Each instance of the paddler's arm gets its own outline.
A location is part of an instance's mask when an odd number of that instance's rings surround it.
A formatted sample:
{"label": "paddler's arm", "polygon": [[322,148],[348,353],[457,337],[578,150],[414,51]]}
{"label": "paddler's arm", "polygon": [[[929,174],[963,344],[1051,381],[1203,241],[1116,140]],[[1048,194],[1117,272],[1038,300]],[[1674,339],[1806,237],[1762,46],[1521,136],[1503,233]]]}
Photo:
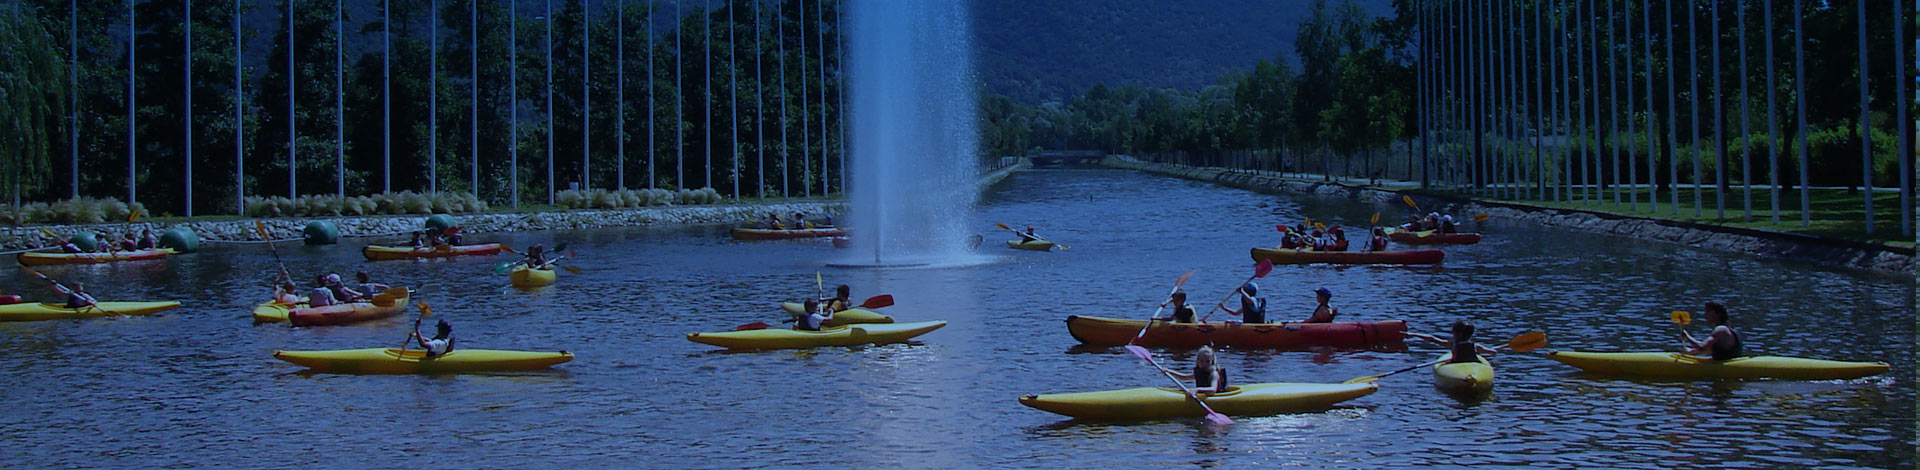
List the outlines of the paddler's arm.
{"label": "paddler's arm", "polygon": [[1436,336],[1421,333],[1409,332],[1405,335],[1414,338],[1418,338],[1442,346],[1448,346],[1451,341],[1444,340]]}

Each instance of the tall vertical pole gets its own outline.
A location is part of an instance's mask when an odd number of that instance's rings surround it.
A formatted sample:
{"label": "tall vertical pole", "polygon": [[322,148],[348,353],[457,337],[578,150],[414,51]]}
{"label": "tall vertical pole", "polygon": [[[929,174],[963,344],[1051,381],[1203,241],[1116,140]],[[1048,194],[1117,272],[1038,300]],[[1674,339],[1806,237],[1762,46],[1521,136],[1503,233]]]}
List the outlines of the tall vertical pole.
{"label": "tall vertical pole", "polygon": [[[1869,90],[1869,63],[1866,0],[1856,0],[1858,41],[1859,47],[1859,63],[1857,72],[1859,87],[1859,117],[1863,191],[1866,233],[1870,235],[1875,232],[1873,172]],[[1896,21],[1904,17],[1896,15]],[[1900,158],[1907,158],[1904,154]]]}
{"label": "tall vertical pole", "polygon": [[477,32],[480,26],[478,22],[478,0],[470,0],[469,42],[470,64],[470,172],[469,178],[470,193],[478,199],[481,185],[479,174],[480,164],[479,160],[480,150],[480,142],[478,136],[478,124],[480,101],[478,89],[479,77],[477,72],[478,50]]}
{"label": "tall vertical pole", "polygon": [[1780,224],[1781,187],[1779,183],[1780,174],[1778,160],[1782,152],[1778,149],[1780,145],[1777,114],[1777,102],[1775,80],[1777,73],[1773,67],[1774,49],[1777,38],[1774,33],[1774,24],[1772,0],[1764,0],[1764,10],[1761,19],[1765,23],[1764,46],[1765,59],[1762,70],[1766,73],[1768,140],[1767,144],[1771,208],[1771,223],[1776,225]]}
{"label": "tall vertical pole", "polygon": [[1703,215],[1703,203],[1702,172],[1701,161],[1703,156],[1701,148],[1698,86],[1697,82],[1699,76],[1697,38],[1697,5],[1686,4],[1688,24],[1687,28],[1689,61],[1687,69],[1689,74],[1690,127],[1692,149],[1691,156],[1693,171],[1692,181],[1694,190],[1694,215],[1698,217]]}
{"label": "tall vertical pole", "polygon": [[429,31],[430,45],[429,54],[430,62],[427,79],[430,85],[429,102],[429,192],[438,193],[437,186],[437,141],[438,137],[437,126],[437,97],[438,71],[437,64],[438,14],[437,0],[430,0],[430,12]]}
{"label": "tall vertical pole", "polygon": [[1795,100],[1798,111],[1798,152],[1800,163],[1799,169],[1802,227],[1810,226],[1810,168],[1808,160],[1808,136],[1806,110],[1806,96],[1804,82],[1805,74],[1804,57],[1803,16],[1806,12],[1800,0],[1795,0],[1793,13],[1795,50]]}
{"label": "tall vertical pole", "polygon": [[1588,57],[1588,63],[1582,74],[1588,87],[1581,96],[1591,102],[1586,108],[1589,112],[1587,126],[1591,144],[1584,156],[1592,163],[1582,167],[1587,179],[1591,184],[1592,193],[1586,193],[1583,187],[1583,195],[1591,203],[1597,205],[1605,199],[1602,151],[1603,139],[1600,134],[1604,129],[1601,122],[1601,79],[1599,43],[1600,33],[1597,27],[1598,14],[1596,0],[1588,0],[1586,15],[1589,27],[1584,31],[1587,42],[1583,51]]}
{"label": "tall vertical pole", "polygon": [[704,80],[703,91],[704,99],[702,104],[705,122],[703,126],[704,136],[704,150],[705,170],[703,179],[705,183],[703,187],[713,187],[712,123],[713,119],[714,103],[712,88],[712,52],[711,43],[714,38],[711,29],[711,3],[707,0],[702,0],[702,8],[700,13],[702,17],[702,40],[704,65],[703,70]]}
{"label": "tall vertical pole", "polygon": [[545,95],[545,103],[547,117],[546,152],[548,159],[546,167],[546,191],[548,195],[548,204],[553,205],[556,199],[556,195],[554,167],[557,161],[554,148],[555,117],[557,110],[553,104],[552,59],[554,51],[552,36],[553,14],[551,0],[545,0],[545,16],[542,21],[545,28],[545,36],[543,42],[543,54],[545,58],[545,79],[543,87]]}
{"label": "tall vertical pole", "polygon": [[842,195],[846,195],[848,176],[847,128],[846,130],[848,103],[846,68],[846,30],[844,26],[845,12],[845,1],[836,4],[836,47],[840,54],[840,72],[837,77],[839,110],[836,114],[836,128],[838,132],[837,146],[840,154],[840,178]]}
{"label": "tall vertical pole", "polygon": [[819,64],[816,70],[819,78],[820,110],[820,118],[822,143],[821,162],[821,183],[822,195],[831,195],[831,186],[829,186],[829,175],[827,153],[827,143],[828,138],[827,125],[828,104],[826,99],[827,85],[825,70],[827,63],[827,44],[824,39],[824,31],[827,24],[824,14],[824,0],[816,0],[816,16],[815,30],[818,43]]}
{"label": "tall vertical pole", "polygon": [[1579,29],[1579,18],[1591,18],[1591,0],[1581,0],[1576,6],[1576,30],[1574,35],[1575,47],[1582,57],[1576,57],[1576,94],[1579,101],[1579,114],[1576,120],[1579,128],[1579,175],[1580,196],[1583,202],[1592,203],[1592,189],[1590,185],[1593,178],[1591,167],[1587,164],[1594,152],[1590,134],[1595,126],[1589,113],[1594,104],[1588,92],[1589,74],[1587,59],[1593,55],[1589,50],[1591,25],[1584,29]]}
{"label": "tall vertical pole", "polygon": [[655,50],[653,30],[653,25],[656,20],[657,5],[650,1],[647,4],[646,14],[647,84],[648,120],[648,145],[646,165],[647,173],[647,189],[654,189],[657,174],[654,169],[657,121],[655,109],[655,97],[656,93],[654,64],[655,60],[654,54]]}
{"label": "tall vertical pole", "polygon": [[1647,154],[1649,193],[1649,213],[1657,213],[1659,206],[1658,162],[1659,153],[1657,148],[1658,122],[1656,117],[1656,108],[1654,78],[1654,66],[1655,58],[1653,46],[1655,41],[1651,31],[1651,3],[1642,7],[1643,18],[1642,25],[1644,41],[1642,45],[1645,65],[1643,83],[1646,96],[1646,108],[1648,119],[1646,126],[1647,130]]}
{"label": "tall vertical pole", "polygon": [[1619,104],[1619,76],[1617,66],[1617,58],[1618,36],[1616,35],[1618,10],[1612,0],[1605,0],[1607,8],[1607,38],[1605,52],[1607,67],[1608,109],[1607,121],[1609,125],[1610,136],[1608,146],[1612,159],[1610,167],[1612,187],[1612,204],[1619,205],[1622,200],[1621,172],[1622,148],[1621,144]]}
{"label": "tall vertical pole", "polygon": [[518,112],[519,108],[517,78],[517,73],[519,66],[517,59],[518,44],[517,39],[517,7],[520,0],[506,0],[509,4],[509,48],[509,97],[508,106],[510,110],[508,140],[510,164],[509,173],[510,205],[518,209],[520,202],[518,187],[518,152],[520,141],[518,130]]}
{"label": "tall vertical pole", "polygon": [[1628,175],[1626,180],[1627,186],[1626,190],[1630,210],[1638,211],[1638,197],[1637,193],[1638,173],[1634,154],[1638,149],[1633,145],[1638,136],[1634,107],[1635,102],[1633,73],[1634,69],[1632,43],[1631,12],[1633,3],[1629,1],[1625,5],[1625,10],[1620,19],[1627,24],[1622,36],[1625,43],[1621,54],[1624,58],[1624,71],[1626,76],[1624,82],[1626,100],[1624,104],[1626,120],[1628,142],[1625,148],[1626,166]]}
{"label": "tall vertical pole", "polygon": [[338,197],[345,198],[344,151],[344,108],[343,49],[344,24],[343,20],[341,0],[336,0],[335,62],[335,76],[336,86],[334,91],[336,108],[335,120],[336,124],[336,140],[335,144],[336,158],[336,192]]}
{"label": "tall vertical pole", "polygon": [[127,98],[128,110],[127,114],[128,128],[127,137],[128,141],[127,152],[127,200],[130,205],[136,202],[135,190],[136,188],[135,173],[136,151],[137,147],[136,124],[137,120],[136,93],[137,78],[136,69],[137,31],[135,24],[137,13],[135,6],[135,0],[128,0],[128,75]]}
{"label": "tall vertical pole", "polygon": [[236,215],[244,216],[246,206],[244,150],[244,116],[245,102],[242,53],[244,39],[241,28],[241,12],[239,0],[233,0],[233,21],[234,33],[233,37],[234,53],[234,135],[236,184]]}
{"label": "tall vertical pole", "polygon": [[1717,216],[1721,219],[1725,219],[1725,195],[1727,186],[1725,170],[1726,166],[1726,150],[1724,130],[1724,110],[1722,100],[1722,91],[1720,83],[1720,16],[1717,2],[1711,2],[1710,6],[1712,42],[1710,46],[1712,50],[1710,66],[1708,70],[1713,98],[1712,114],[1713,112],[1715,142],[1714,153],[1715,157]]}
{"label": "tall vertical pole", "polygon": [[382,192],[392,192],[391,179],[392,172],[391,165],[392,134],[391,115],[392,94],[390,85],[391,39],[392,22],[390,18],[391,0],[382,0],[382,35],[383,45],[382,68],[382,131],[383,135],[382,154]]}
{"label": "tall vertical pole", "polygon": [[[79,193],[78,140],[78,82],[77,41],[77,0],[70,0],[69,38],[70,42],[69,85],[69,129],[70,151],[70,198],[78,199]],[[238,6],[235,0],[236,32],[236,67],[238,67]],[[244,200],[244,190],[242,192],[239,197]],[[239,83],[236,79],[236,91]],[[244,202],[241,207],[244,214]],[[239,124],[236,119],[236,129]],[[236,136],[236,142],[240,141]]]}
{"label": "tall vertical pole", "polygon": [[286,36],[288,48],[287,53],[287,76],[288,84],[287,89],[288,107],[287,111],[288,165],[288,183],[289,199],[298,197],[296,173],[297,164],[296,155],[296,135],[295,118],[297,87],[296,82],[297,70],[295,66],[295,57],[294,0],[287,0],[287,22]]}
{"label": "tall vertical pole", "polygon": [[685,0],[675,0],[675,52],[673,56],[675,64],[676,133],[674,138],[676,151],[676,174],[675,185],[683,189],[688,186],[684,174],[684,140],[686,135],[684,131],[685,120],[684,113],[684,74],[683,70],[684,58],[684,50],[682,44],[685,28],[679,26],[683,20],[682,5]]}
{"label": "tall vertical pole", "polygon": [[1534,58],[1533,69],[1534,116],[1534,167],[1533,197],[1542,200],[1547,198],[1544,162],[1544,143],[1551,120],[1550,111],[1551,105],[1546,88],[1547,84],[1545,67],[1548,44],[1545,40],[1546,25],[1544,21],[1545,8],[1537,2],[1533,6],[1533,54]]}
{"label": "tall vertical pole", "polygon": [[1741,170],[1740,175],[1744,189],[1744,208],[1743,221],[1752,222],[1752,198],[1751,151],[1750,102],[1748,68],[1748,32],[1745,2],[1735,3],[1736,15],[1736,33],[1739,51],[1738,69],[1735,75],[1739,81],[1739,94],[1741,121],[1740,139],[1741,143]]}
{"label": "tall vertical pole", "polygon": [[1902,234],[1910,237],[1915,234],[1913,204],[1913,175],[1912,122],[1908,117],[1908,110],[1914,97],[1907,92],[1907,85],[1910,79],[1908,74],[1909,66],[1905,49],[1906,39],[1904,32],[1904,25],[1907,12],[1903,7],[1900,0],[1893,0],[1894,20],[1894,63],[1896,95],[1895,106],[1898,137],[1898,155],[1900,178],[1900,198]]}
{"label": "tall vertical pole", "polygon": [[1667,146],[1669,177],[1671,204],[1671,214],[1678,215],[1680,210],[1678,180],[1678,157],[1676,145],[1677,135],[1677,89],[1674,75],[1678,68],[1674,60],[1674,42],[1672,4],[1666,1],[1663,21],[1666,27],[1666,51],[1668,104],[1667,129],[1668,133]]}
{"label": "tall vertical pole", "polygon": [[625,190],[624,177],[625,164],[624,157],[624,151],[628,140],[624,127],[627,104],[624,99],[625,84],[624,79],[624,4],[626,0],[615,0],[616,12],[616,97],[615,105],[616,113],[616,184],[615,189]]}
{"label": "tall vertical pole", "polygon": [[[1423,170],[1428,157],[1428,142],[1430,138],[1428,116],[1428,100],[1431,94],[1427,81],[1430,75],[1426,35],[1427,31],[1425,18],[1427,6],[1424,1],[1416,2],[1418,38],[1413,50],[1418,54],[1415,67],[1417,88],[1420,149],[1419,151],[1421,166]],[[1427,189],[1424,170],[1420,176],[1421,188]],[[840,32],[844,37],[844,29]]]}
{"label": "tall vertical pole", "polygon": [[1580,114],[1574,104],[1574,95],[1578,92],[1577,81],[1579,73],[1571,69],[1578,64],[1578,59],[1572,56],[1575,51],[1573,41],[1577,34],[1574,28],[1578,24],[1573,20],[1577,15],[1577,2],[1560,7],[1561,32],[1557,35],[1560,43],[1559,64],[1557,72],[1558,79],[1556,84],[1562,87],[1559,110],[1564,128],[1560,172],[1563,201],[1572,202],[1575,198],[1574,177],[1575,162],[1574,152],[1580,130],[1578,118]]}
{"label": "tall vertical pole", "polygon": [[776,35],[778,39],[778,64],[779,74],[780,120],[781,145],[780,158],[780,165],[782,169],[782,197],[790,197],[790,188],[791,174],[789,154],[790,150],[788,136],[788,90],[786,82],[784,31],[784,9],[779,3],[775,3],[775,11]]}
{"label": "tall vertical pole", "polygon": [[193,217],[193,118],[192,98],[193,94],[192,41],[193,25],[192,16],[193,0],[185,0],[184,5],[184,54],[185,58],[184,81],[185,85],[183,118],[184,122],[184,145],[185,207],[184,214],[189,217]]}
{"label": "tall vertical pole", "polygon": [[728,52],[729,58],[728,63],[729,71],[730,131],[732,172],[729,176],[733,183],[733,191],[732,195],[735,200],[740,200],[740,170],[739,166],[740,150],[740,139],[738,135],[738,105],[737,101],[738,89],[737,53],[739,49],[736,40],[735,29],[734,6],[730,3],[727,7],[728,15],[728,35],[729,45]]}
{"label": "tall vertical pole", "polygon": [[752,2],[753,8],[752,14],[754,18],[754,39],[753,44],[755,72],[755,96],[756,108],[755,112],[756,156],[756,163],[758,182],[755,188],[757,197],[764,199],[766,187],[765,176],[766,171],[765,162],[765,140],[764,131],[765,111],[763,69],[763,54],[762,44],[764,37],[762,30],[762,14],[758,2]]}
{"label": "tall vertical pole", "polygon": [[797,0],[799,8],[799,18],[797,22],[800,29],[799,76],[801,91],[799,95],[800,99],[800,121],[803,141],[801,155],[803,166],[802,182],[804,189],[803,194],[810,197],[813,185],[810,180],[812,176],[811,159],[810,129],[808,108],[807,69],[807,44],[805,40],[806,27],[808,22],[805,17],[805,0]]}
{"label": "tall vertical pole", "polygon": [[580,183],[583,190],[591,187],[591,174],[590,170],[591,158],[591,79],[590,64],[591,50],[589,45],[591,24],[589,0],[581,0],[583,17],[582,26],[582,74],[581,79],[583,108],[582,113],[582,146]]}

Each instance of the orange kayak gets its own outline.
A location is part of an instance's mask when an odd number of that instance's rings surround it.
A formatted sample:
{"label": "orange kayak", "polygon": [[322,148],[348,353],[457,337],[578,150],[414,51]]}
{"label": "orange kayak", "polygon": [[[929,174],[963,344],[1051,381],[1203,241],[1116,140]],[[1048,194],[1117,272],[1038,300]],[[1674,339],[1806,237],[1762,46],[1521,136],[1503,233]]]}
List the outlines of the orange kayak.
{"label": "orange kayak", "polygon": [[1406,338],[1407,326],[1403,321],[1313,323],[1270,323],[1254,324],[1230,323],[1219,321],[1203,323],[1176,323],[1156,320],[1136,342],[1135,337],[1148,323],[1144,320],[1081,316],[1069,316],[1066,321],[1070,334],[1083,344],[1109,346],[1132,344],[1151,347],[1195,347],[1212,345],[1248,348],[1282,348],[1314,346],[1361,347],[1384,344],[1399,344]]}
{"label": "orange kayak", "polygon": [[787,229],[783,230],[750,228],[733,228],[731,234],[733,238],[739,240],[773,240],[807,238],[838,237],[846,235],[847,229],[840,227],[827,227],[825,228],[799,229]]}
{"label": "orange kayak", "polygon": [[71,264],[92,264],[125,261],[134,261],[160,259],[176,252],[171,249],[163,248],[145,250],[113,252],[103,253],[64,253],[42,252],[23,252],[18,255],[18,263],[25,266],[33,266]]}
{"label": "orange kayak", "polygon": [[363,249],[363,255],[369,260],[377,261],[382,260],[398,260],[428,258],[441,258],[472,255],[495,255],[505,250],[505,245],[494,243],[461,246],[444,245],[428,248],[401,247],[370,245]]}
{"label": "orange kayak", "polygon": [[292,326],[318,326],[341,325],[391,317],[403,311],[407,307],[408,291],[401,287],[394,287],[369,302],[361,302],[338,304],[322,307],[308,307],[305,303],[290,305],[271,301],[256,307],[253,315],[256,322],[272,322],[285,321]]}
{"label": "orange kayak", "polygon": [[1306,251],[1286,249],[1252,248],[1250,254],[1254,260],[1269,260],[1275,264],[1400,264],[1404,265],[1425,264],[1440,264],[1445,256],[1445,252],[1438,250],[1363,252]]}

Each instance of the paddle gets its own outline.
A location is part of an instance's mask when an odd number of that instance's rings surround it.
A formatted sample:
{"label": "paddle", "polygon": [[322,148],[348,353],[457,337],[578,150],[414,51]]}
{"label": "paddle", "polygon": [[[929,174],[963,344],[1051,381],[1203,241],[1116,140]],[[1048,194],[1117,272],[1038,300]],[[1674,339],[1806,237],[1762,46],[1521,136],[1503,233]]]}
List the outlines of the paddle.
{"label": "paddle", "polygon": [[256,219],[256,223],[255,227],[257,232],[267,243],[270,248],[270,250],[279,266],[283,277],[289,281],[293,280],[282,259],[278,256],[277,249],[274,245],[271,237],[266,230],[262,221]]}
{"label": "paddle", "polygon": [[1676,310],[1671,312],[1670,316],[1670,320],[1679,328],[1682,333],[1684,338],[1690,343],[1699,343],[1685,328],[1691,323],[1691,314],[1687,311]]}
{"label": "paddle", "polygon": [[418,330],[423,320],[427,317],[431,315],[431,308],[425,301],[418,301],[416,305],[419,309],[421,313],[417,316],[416,321],[400,348],[402,352],[406,351],[410,342],[417,336]]}
{"label": "paddle", "polygon": [[[40,279],[51,283],[60,290],[71,293],[78,293],[78,291],[74,291],[63,284],[40,273],[26,266],[21,266],[21,269]],[[101,306],[96,302],[89,300],[89,305],[94,308],[115,316],[123,316],[124,314],[107,309]]]}
{"label": "paddle", "polygon": [[1421,212],[1419,206],[1407,195],[1403,195],[1402,200],[1405,204],[1409,206],[1417,212]]}
{"label": "paddle", "polygon": [[[1529,352],[1544,346],[1548,342],[1545,332],[1530,332],[1519,335],[1506,344],[1494,349],[1510,349],[1516,352]],[[1385,377],[1425,367],[1429,367],[1445,361],[1446,358],[1396,370],[1388,373],[1354,378],[1341,383],[1350,384],[1372,382]]]}
{"label": "paddle", "polygon": [[[1155,320],[1165,309],[1166,303],[1163,302],[1156,311],[1147,321],[1143,327],[1129,343],[1130,344],[1142,337]],[[1174,292],[1178,292],[1181,287],[1189,280],[1194,271],[1188,271],[1180,276],[1176,281],[1168,295],[1171,296]]]}
{"label": "paddle", "polygon": [[1480,213],[1473,218],[1473,221],[1477,223],[1486,221],[1492,216],[1488,213]]}
{"label": "paddle", "polygon": [[[1009,231],[1020,236],[1030,236],[1038,240],[1045,241],[1051,241],[1037,234],[1025,235],[1021,232],[1010,227],[1003,223],[995,223],[994,225],[999,228]],[[1070,250],[1069,246],[1057,242],[1053,242],[1055,247],[1063,251]]]}
{"label": "paddle", "polygon": [[[1273,265],[1271,260],[1263,260],[1256,266],[1254,275],[1240,285],[1244,286],[1247,283],[1259,278],[1263,278],[1273,270]],[[1212,313],[1219,311],[1226,310],[1226,302],[1235,296],[1244,295],[1237,287],[1227,298],[1222,300],[1216,307],[1216,309],[1210,311],[1200,319],[1200,323],[1205,323],[1206,319],[1210,317]]]}
{"label": "paddle", "polygon": [[1126,349],[1137,357],[1141,358],[1172,381],[1184,392],[1186,396],[1200,406],[1206,413],[1206,417],[1210,422],[1221,425],[1230,425],[1234,422],[1226,416],[1215,411],[1193,392],[1187,385],[1168,370],[1161,366],[1153,359],[1145,348],[1137,345],[1126,345]]}
{"label": "paddle", "polygon": [[882,294],[868,299],[859,306],[859,308],[868,309],[874,309],[888,307],[894,305],[894,298],[889,294]]}

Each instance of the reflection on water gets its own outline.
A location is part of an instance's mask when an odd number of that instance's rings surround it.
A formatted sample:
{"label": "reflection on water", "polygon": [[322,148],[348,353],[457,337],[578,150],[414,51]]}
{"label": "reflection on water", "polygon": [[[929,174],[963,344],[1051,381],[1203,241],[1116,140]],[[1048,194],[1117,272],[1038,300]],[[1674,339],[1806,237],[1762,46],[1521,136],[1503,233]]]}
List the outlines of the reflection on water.
{"label": "reflection on water", "polygon": [[[1327,411],[1240,418],[1224,429],[1197,419],[1121,423],[1073,421],[1018,405],[1019,395],[1160,386],[1167,381],[1125,350],[1077,346],[1061,321],[1071,314],[1145,319],[1181,272],[1197,270],[1185,289],[1200,299],[1221,298],[1247,276],[1247,247],[1276,243],[1272,225],[1302,217],[1361,226],[1373,212],[1398,213],[1398,207],[1264,195],[1123,171],[1026,171],[993,188],[972,224],[985,239],[982,264],[952,269],[842,270],[822,267],[840,256],[826,241],[738,243],[720,226],[473,235],[516,245],[568,243],[582,272],[533,292],[516,291],[490,269],[503,258],[368,263],[355,245],[281,248],[296,275],[368,269],[384,282],[412,287],[454,326],[465,348],[571,350],[578,359],[546,372],[412,376],[308,375],[269,356],[273,350],[397,346],[416,315],[353,326],[309,328],[251,324],[248,314],[277,268],[265,246],[218,246],[163,262],[47,268],[43,273],[84,281],[104,300],[182,299],[186,307],[154,317],[0,324],[1,434],[16,445],[0,455],[2,466],[361,467],[431,464],[459,467],[638,466],[751,467],[1364,467],[1515,465],[1549,468],[1711,466],[1786,467],[1812,466],[1911,467],[1914,463],[1914,344],[1913,325],[1912,280],[1495,221],[1474,227],[1490,235],[1481,245],[1453,247],[1443,268],[1280,267],[1260,283],[1275,312],[1309,312],[1317,286],[1332,289],[1347,320],[1405,319],[1418,331],[1437,332],[1456,319],[1472,319],[1490,342],[1536,329],[1550,333],[1549,351],[1672,349],[1676,335],[1665,314],[1713,299],[1728,301],[1753,353],[1894,362],[1889,375],[1847,382],[1695,382],[1622,379],[1585,375],[1533,353],[1492,356],[1500,381],[1490,396],[1460,398],[1436,391],[1425,369],[1381,379],[1382,390]],[[899,302],[885,311],[901,321],[948,320],[950,325],[907,344],[725,354],[685,340],[683,334],[786,319],[775,303],[816,295],[814,273],[853,286],[856,299],[889,292]],[[1222,350],[1235,382],[1335,382],[1426,362],[1438,351],[1415,343],[1402,350]],[[1034,226],[1074,248],[1050,253],[1000,250],[995,222]],[[0,277],[31,298],[53,296],[15,272]],[[1190,365],[1190,351],[1155,350],[1162,363]]]}

